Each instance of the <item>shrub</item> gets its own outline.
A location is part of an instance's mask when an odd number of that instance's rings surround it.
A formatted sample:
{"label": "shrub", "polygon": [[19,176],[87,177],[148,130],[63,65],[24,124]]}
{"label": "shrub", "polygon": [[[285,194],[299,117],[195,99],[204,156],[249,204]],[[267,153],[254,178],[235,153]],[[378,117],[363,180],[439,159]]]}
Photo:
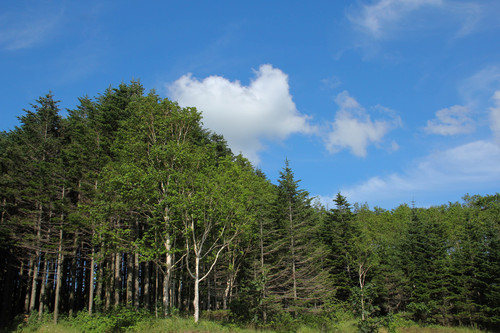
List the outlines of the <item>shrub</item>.
{"label": "shrub", "polygon": [[225,322],[229,322],[232,316],[231,311],[232,310],[208,310],[202,312],[202,319],[211,320],[209,321]]}
{"label": "shrub", "polygon": [[140,322],[151,316],[147,311],[138,311],[124,307],[118,307],[118,308],[106,314],[98,314],[90,315],[86,312],[79,312],[76,317],[70,321],[70,325],[84,332],[122,332],[127,329],[132,328]]}

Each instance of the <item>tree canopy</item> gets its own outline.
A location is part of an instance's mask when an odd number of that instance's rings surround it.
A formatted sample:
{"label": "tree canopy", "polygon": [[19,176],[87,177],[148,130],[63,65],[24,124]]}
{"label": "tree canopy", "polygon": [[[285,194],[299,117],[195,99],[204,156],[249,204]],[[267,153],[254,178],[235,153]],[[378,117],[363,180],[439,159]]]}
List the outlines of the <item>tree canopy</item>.
{"label": "tree canopy", "polygon": [[153,92],[145,93],[141,83],[133,81],[108,90],[94,98],[84,96],[66,118],[60,115],[59,103],[51,93],[37,99],[20,119],[20,126],[9,132],[0,132],[0,305],[0,323],[5,326],[16,315],[52,313],[55,322],[61,312],[70,316],[78,312],[106,312],[121,307],[152,312],[157,316],[168,316],[179,312],[193,314],[196,322],[205,313],[219,313],[223,318],[266,326],[308,320],[335,319],[335,314],[341,309],[359,317],[361,331],[374,331],[381,320],[396,315],[425,324],[472,325],[493,329],[500,323],[500,194],[465,196],[463,202],[426,208],[401,205],[391,211],[351,202],[339,192],[333,201],[334,208],[328,210],[312,198],[295,177],[290,161],[286,160],[278,180],[271,182],[243,156],[233,154],[222,136],[203,127],[201,112],[191,107],[183,107]]}

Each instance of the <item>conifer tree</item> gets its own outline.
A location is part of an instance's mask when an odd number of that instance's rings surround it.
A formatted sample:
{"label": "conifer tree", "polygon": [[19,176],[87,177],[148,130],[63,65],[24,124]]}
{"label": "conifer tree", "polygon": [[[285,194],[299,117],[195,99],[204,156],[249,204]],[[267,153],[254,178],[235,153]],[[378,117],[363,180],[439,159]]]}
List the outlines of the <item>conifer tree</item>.
{"label": "conifer tree", "polygon": [[330,267],[332,276],[336,290],[336,298],[341,302],[347,302],[351,294],[351,289],[357,285],[357,267],[353,266],[355,239],[359,234],[355,224],[355,216],[349,203],[345,197],[338,193],[334,200],[335,208],[331,209],[325,219],[321,229],[321,234],[322,240],[328,250],[325,263]]}
{"label": "conifer tree", "polygon": [[447,325],[449,306],[446,301],[448,296],[449,280],[449,262],[447,256],[448,245],[446,238],[444,226],[439,209],[434,207],[427,210],[414,208],[412,218],[408,228],[403,250],[405,274],[408,280],[410,293],[407,309],[412,313],[415,320],[422,322],[439,322]]}
{"label": "conifer tree", "polygon": [[32,312],[37,308],[40,316],[47,304],[46,287],[49,280],[49,265],[53,259],[54,235],[58,233],[54,224],[54,217],[59,215],[57,209],[62,206],[56,203],[63,198],[60,195],[64,187],[63,178],[63,170],[61,161],[62,129],[62,120],[59,114],[58,101],[54,100],[53,95],[50,93],[37,99],[31,110],[25,110],[25,115],[20,117],[21,127],[16,129],[14,136],[17,144],[25,149],[17,149],[16,154],[10,157],[18,163],[17,171],[20,177],[15,180],[19,189],[17,203],[21,213],[15,236],[20,246],[28,251],[23,259],[28,261],[32,271],[29,291],[30,295],[27,304],[27,311]]}
{"label": "conifer tree", "polygon": [[321,306],[330,294],[330,286],[328,282],[327,271],[323,270],[322,259],[325,253],[323,246],[311,241],[311,235],[317,235],[318,224],[313,218],[313,211],[308,192],[299,188],[299,181],[295,180],[293,172],[287,159],[284,168],[280,173],[277,190],[277,199],[275,209],[275,226],[267,232],[272,234],[273,242],[269,245],[273,250],[269,254],[267,261],[268,271],[266,278],[267,284],[267,303],[278,305],[286,312],[295,316],[307,313],[308,309]]}

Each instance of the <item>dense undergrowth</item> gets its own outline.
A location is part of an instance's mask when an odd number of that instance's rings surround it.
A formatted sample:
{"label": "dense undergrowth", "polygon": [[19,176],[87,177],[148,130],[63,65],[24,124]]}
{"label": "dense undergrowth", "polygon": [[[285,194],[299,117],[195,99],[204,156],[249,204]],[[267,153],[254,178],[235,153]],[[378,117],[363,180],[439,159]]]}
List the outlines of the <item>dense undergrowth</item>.
{"label": "dense undergrowth", "polygon": [[124,332],[153,333],[182,332],[188,333],[195,332],[243,332],[287,332],[310,333],[314,332],[369,333],[375,332],[384,333],[476,333],[485,332],[476,328],[458,327],[428,326],[423,327],[398,315],[364,321],[357,320],[349,313],[340,311],[329,319],[319,317],[298,319],[283,318],[281,322],[271,322],[266,325],[240,324],[233,322],[224,311],[207,311],[202,319],[197,324],[189,317],[179,315],[166,318],[156,318],[153,314],[143,311],[137,311],[126,308],[121,308],[106,314],[99,313],[91,315],[85,312],[81,312],[72,317],[62,317],[58,324],[54,324],[50,314],[44,314],[40,319],[36,313],[28,317],[18,316],[4,332],[10,332],[25,333],[29,332],[40,333],[50,332],[59,333],[95,332],[104,333]]}

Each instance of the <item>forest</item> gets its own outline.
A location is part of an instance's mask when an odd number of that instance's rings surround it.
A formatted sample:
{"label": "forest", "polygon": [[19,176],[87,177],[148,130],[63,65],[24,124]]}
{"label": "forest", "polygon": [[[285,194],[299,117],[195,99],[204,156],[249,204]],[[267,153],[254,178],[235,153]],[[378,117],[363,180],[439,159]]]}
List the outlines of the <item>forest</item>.
{"label": "forest", "polygon": [[[328,209],[302,188],[292,169],[293,161],[284,160],[279,179],[271,180],[242,156],[233,154],[222,136],[203,127],[201,112],[161,97],[153,91],[147,93],[138,81],[108,89],[95,97],[81,97],[77,106],[63,117],[57,99],[50,93],[34,101],[19,118],[21,124],[13,130],[0,133],[0,327],[5,327],[16,318],[51,316],[54,322],[83,313],[93,315],[123,308],[147,312],[156,317],[187,315],[197,322],[203,317],[261,327],[280,328],[300,321],[320,326],[339,319],[339,313],[353,313],[361,332],[375,332],[396,317],[425,325],[472,326],[495,331],[500,323],[500,194],[465,195],[462,202],[422,208],[410,203],[388,210],[349,201],[339,192]],[[332,174],[324,177],[342,177]]]}

